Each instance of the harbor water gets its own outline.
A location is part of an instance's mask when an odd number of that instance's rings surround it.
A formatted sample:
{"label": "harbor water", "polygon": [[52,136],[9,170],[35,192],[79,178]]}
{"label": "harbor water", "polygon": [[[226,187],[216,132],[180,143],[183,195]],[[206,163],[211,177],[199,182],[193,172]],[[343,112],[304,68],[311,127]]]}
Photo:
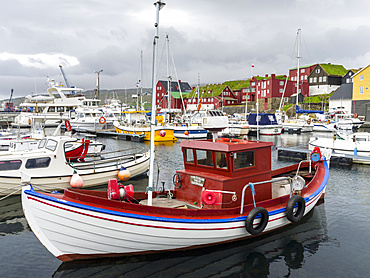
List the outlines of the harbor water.
{"label": "harbor water", "polygon": [[[323,201],[302,221],[278,231],[249,240],[225,244],[191,251],[167,252],[151,255],[133,256],[100,260],[63,263],[46,250],[29,228],[23,214],[19,196],[12,196],[0,202],[0,277],[158,277],[369,277],[370,239],[370,188],[368,184],[370,170],[370,166],[354,164],[351,168],[331,168],[329,181]],[[156,144],[155,176],[154,182],[157,188],[172,189],[172,178],[176,170],[184,168],[179,143]],[[278,168],[295,162],[278,159],[276,148],[281,146],[286,147],[301,147],[306,148],[311,134],[283,134],[279,136],[261,136],[260,140],[273,142],[272,153],[272,167]],[[137,147],[149,148],[149,144],[130,142],[108,138],[98,138],[106,145],[108,150]],[[145,190],[148,180],[147,175],[128,181],[133,184],[136,191]]]}

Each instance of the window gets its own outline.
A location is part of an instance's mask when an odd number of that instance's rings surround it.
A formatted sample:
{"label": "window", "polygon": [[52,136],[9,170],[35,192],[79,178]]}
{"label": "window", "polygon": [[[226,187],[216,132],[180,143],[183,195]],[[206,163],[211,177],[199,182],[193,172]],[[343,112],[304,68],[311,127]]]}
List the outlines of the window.
{"label": "window", "polygon": [[322,82],[322,77],[320,75],[319,80],[319,82]]}
{"label": "window", "polygon": [[301,69],[301,73],[304,73],[305,71],[305,69]]}
{"label": "window", "polygon": [[282,94],[284,91],[285,90],[281,89],[278,91]]}
{"label": "window", "polygon": [[252,167],[255,165],[254,158],[254,151],[248,151],[244,152],[240,152],[234,153],[234,168],[235,170],[245,168]]}
{"label": "window", "polygon": [[252,81],[251,86],[255,86],[255,82],[253,82]]}
{"label": "window", "polygon": [[215,152],[216,164],[216,168],[225,169],[227,169],[227,164],[226,153],[220,152]]}
{"label": "window", "polygon": [[197,164],[200,165],[209,166],[213,166],[212,153],[211,151],[200,150],[196,150],[196,154]]}
{"label": "window", "polygon": [[55,107],[51,106],[53,107],[49,107],[48,109],[48,112],[55,112]]}
{"label": "window", "polygon": [[318,68],[317,70],[316,68],[316,73],[320,73],[320,68]]}
{"label": "window", "polygon": [[346,79],[346,83],[351,83],[350,80],[352,79],[348,78]]}
{"label": "window", "polygon": [[42,139],[39,144],[38,148],[41,149],[39,148],[44,148],[46,143],[47,139]]}
{"label": "window", "polygon": [[64,107],[57,107],[57,112],[64,112]]}
{"label": "window", "polygon": [[327,82],[327,76],[323,76],[323,82]]}
{"label": "window", "polygon": [[363,94],[363,86],[360,86],[359,89],[359,94]]}
{"label": "window", "polygon": [[17,170],[21,167],[22,161],[20,160],[12,160],[8,161],[0,161],[0,171],[9,170]]}
{"label": "window", "polygon": [[302,74],[301,79],[302,80],[304,80],[304,76]]}
{"label": "window", "polygon": [[317,83],[317,77],[314,77],[314,79],[313,83]]}
{"label": "window", "polygon": [[306,76],[305,74],[304,79],[307,80],[307,75]]}
{"label": "window", "polygon": [[284,81],[280,81],[280,86],[283,86],[284,85]]}
{"label": "window", "polygon": [[50,157],[44,157],[42,158],[28,159],[25,166],[27,169],[38,168],[45,168],[49,166],[51,159]]}
{"label": "window", "polygon": [[189,163],[194,164],[194,162],[193,149],[185,149],[185,163]]}
{"label": "window", "polygon": [[364,80],[364,75],[360,75],[360,80]]}
{"label": "window", "polygon": [[55,151],[55,150],[57,146],[57,141],[49,139],[47,142],[47,143],[45,147],[47,149],[52,150],[50,151]]}
{"label": "window", "polygon": [[312,83],[313,82],[313,78],[312,77],[309,79],[309,83]]}

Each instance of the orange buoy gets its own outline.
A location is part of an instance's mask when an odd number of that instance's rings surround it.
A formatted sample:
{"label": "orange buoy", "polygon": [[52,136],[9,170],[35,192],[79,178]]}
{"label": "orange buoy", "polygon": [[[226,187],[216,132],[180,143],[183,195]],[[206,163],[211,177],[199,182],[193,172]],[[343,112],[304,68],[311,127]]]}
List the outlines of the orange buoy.
{"label": "orange buoy", "polygon": [[159,133],[160,136],[163,137],[166,135],[166,131],[165,130],[161,130]]}
{"label": "orange buoy", "polygon": [[82,187],[83,185],[83,180],[78,174],[75,169],[74,172],[71,178],[70,182],[70,186],[73,188],[77,188],[77,189]]}
{"label": "orange buoy", "polygon": [[121,181],[125,181],[129,180],[130,176],[130,174],[129,170],[128,170],[124,167],[122,166],[118,173],[118,177]]}
{"label": "orange buoy", "polygon": [[184,133],[185,135],[189,135],[189,131],[186,130]]}
{"label": "orange buoy", "polygon": [[99,118],[99,123],[101,124],[105,124],[106,122],[105,116],[104,118],[103,116]]}

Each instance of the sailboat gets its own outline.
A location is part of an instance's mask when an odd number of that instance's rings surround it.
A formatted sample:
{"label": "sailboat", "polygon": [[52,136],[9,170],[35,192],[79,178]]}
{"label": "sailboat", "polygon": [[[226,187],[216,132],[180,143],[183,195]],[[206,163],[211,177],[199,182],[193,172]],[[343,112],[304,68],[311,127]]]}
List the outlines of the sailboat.
{"label": "sailboat", "polygon": [[[174,135],[174,127],[164,125],[163,116],[156,117],[156,113],[151,112],[143,110],[142,95],[142,85],[141,86],[141,102],[139,108],[139,97],[137,94],[137,109],[134,111],[126,111],[122,112],[122,119],[116,119],[113,123],[114,128],[117,133],[128,134],[134,135],[143,136],[145,141],[151,141],[151,134],[154,133],[154,142],[175,142],[178,140]],[[141,77],[140,84],[142,84],[142,52],[141,53]],[[154,86],[152,95],[155,94],[155,90],[156,86]],[[152,107],[156,107],[155,102],[152,103]],[[154,119],[154,124],[151,119]],[[152,129],[153,124],[154,128]]]}
{"label": "sailboat", "polygon": [[[278,169],[271,170],[271,142],[253,141],[230,138],[217,138],[217,133],[228,125],[224,116],[215,116],[203,119],[203,125],[213,133],[213,139],[205,140],[183,140],[181,144],[185,169],[176,171],[173,179],[174,189],[166,193],[153,190],[154,140],[154,131],[151,136],[149,183],[146,192],[135,192],[132,185],[119,185],[115,179],[108,180],[108,191],[96,191],[77,189],[66,190],[62,193],[44,193],[35,191],[31,185],[24,185],[22,195],[22,203],[25,216],[32,230],[41,242],[54,256],[63,261],[108,257],[199,248],[211,245],[252,238],[300,221],[312,210],[324,193],[329,177],[328,163],[318,148],[313,151],[310,160]],[[153,65],[156,65],[156,47],[158,36],[158,25],[159,11],[164,4],[159,0],[155,4],[157,11],[156,33],[154,41],[154,54]],[[155,115],[155,93],[153,93],[152,106],[152,115]],[[156,86],[153,73],[153,92]],[[155,120],[153,116],[151,128],[154,128]]]}
{"label": "sailboat", "polygon": [[[303,115],[299,117],[298,116],[298,111],[296,111],[296,117],[295,119],[291,119],[282,123],[283,129],[284,132],[297,133],[308,132],[312,132],[314,127],[314,125],[310,118]],[[296,107],[298,107],[298,102],[300,90],[299,91],[300,79],[300,71],[299,73],[300,65],[300,47],[301,33],[301,29],[298,29],[297,35],[298,41],[298,52],[297,59],[298,63],[297,68],[297,76],[296,85],[297,89],[296,96]]]}

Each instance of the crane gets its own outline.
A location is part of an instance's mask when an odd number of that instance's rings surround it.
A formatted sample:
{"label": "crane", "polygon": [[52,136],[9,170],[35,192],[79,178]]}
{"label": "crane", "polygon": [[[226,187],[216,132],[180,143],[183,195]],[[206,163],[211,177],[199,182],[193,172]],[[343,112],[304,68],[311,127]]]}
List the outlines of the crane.
{"label": "crane", "polygon": [[70,88],[71,87],[69,82],[63,70],[62,65],[59,65],[61,72],[62,75],[64,79],[67,86],[68,87]]}
{"label": "crane", "polygon": [[10,97],[8,102],[6,102],[4,111],[6,112],[10,112],[14,111],[13,96],[13,89],[11,89],[11,92]]}

